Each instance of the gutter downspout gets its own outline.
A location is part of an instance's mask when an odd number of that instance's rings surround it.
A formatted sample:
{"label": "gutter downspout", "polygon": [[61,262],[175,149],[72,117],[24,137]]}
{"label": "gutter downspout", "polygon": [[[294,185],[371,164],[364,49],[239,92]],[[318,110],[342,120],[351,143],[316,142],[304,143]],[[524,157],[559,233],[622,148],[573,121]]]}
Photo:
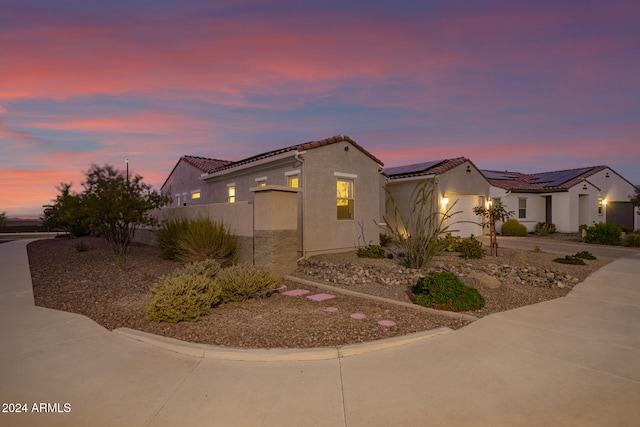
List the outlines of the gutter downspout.
{"label": "gutter downspout", "polygon": [[305,224],[304,219],[305,206],[306,200],[305,195],[304,186],[306,186],[306,174],[304,164],[304,160],[301,156],[305,153],[305,151],[301,152],[297,151],[294,156],[297,162],[301,163],[301,170],[303,191],[299,193],[302,200],[302,211],[300,214],[300,224],[301,228],[300,232],[301,248],[302,256],[296,261],[297,263],[305,259],[306,255],[304,235],[304,228]]}

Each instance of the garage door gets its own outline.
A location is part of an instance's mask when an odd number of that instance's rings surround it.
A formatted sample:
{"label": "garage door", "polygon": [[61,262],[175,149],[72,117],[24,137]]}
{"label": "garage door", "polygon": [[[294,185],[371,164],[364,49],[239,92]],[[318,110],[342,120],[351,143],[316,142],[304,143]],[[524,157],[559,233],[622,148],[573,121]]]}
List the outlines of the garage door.
{"label": "garage door", "polygon": [[634,230],[634,208],[632,202],[612,202],[607,203],[606,212],[606,222],[616,224],[623,228]]}
{"label": "garage door", "polygon": [[451,233],[454,235],[464,237],[468,237],[472,235],[477,236],[482,235],[483,233],[482,227],[477,224],[482,221],[482,218],[473,213],[473,208],[479,205],[481,197],[476,195],[447,194],[446,196],[449,200],[450,207],[455,201],[456,203],[452,208],[450,213],[461,211],[459,213],[454,215],[449,221],[450,229],[459,231]]}

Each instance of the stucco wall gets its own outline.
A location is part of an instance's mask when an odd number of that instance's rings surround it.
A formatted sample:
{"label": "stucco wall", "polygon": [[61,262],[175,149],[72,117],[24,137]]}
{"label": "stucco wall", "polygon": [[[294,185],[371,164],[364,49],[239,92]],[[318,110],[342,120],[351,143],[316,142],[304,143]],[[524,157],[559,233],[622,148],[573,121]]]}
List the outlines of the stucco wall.
{"label": "stucco wall", "polygon": [[[352,250],[359,244],[378,243],[380,230],[377,224],[380,220],[380,176],[379,168],[375,161],[347,142],[340,142],[308,150],[303,156],[304,162],[304,181],[303,193],[304,219],[303,223],[305,255],[308,256],[319,253]],[[354,220],[337,220],[336,187],[337,178],[335,173],[355,175],[354,182]]]}
{"label": "stucco wall", "polygon": [[[170,207],[184,206],[185,204],[188,206],[202,204],[206,203],[205,199],[192,199],[190,194],[194,191],[199,190],[203,196],[202,188],[204,183],[199,179],[201,171],[193,166],[181,160],[180,160],[167,180],[161,189],[164,194],[168,194],[173,199]],[[181,195],[179,205],[177,195]]]}

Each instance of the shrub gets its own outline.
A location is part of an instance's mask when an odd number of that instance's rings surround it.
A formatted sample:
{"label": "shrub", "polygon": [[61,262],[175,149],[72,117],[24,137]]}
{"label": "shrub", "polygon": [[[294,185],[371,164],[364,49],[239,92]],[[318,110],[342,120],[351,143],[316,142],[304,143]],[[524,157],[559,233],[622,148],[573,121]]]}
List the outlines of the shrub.
{"label": "shrub", "polygon": [[457,251],[460,252],[460,257],[467,259],[479,259],[483,257],[484,253],[482,247],[482,243],[477,240],[472,236],[471,237],[463,239],[460,241],[457,247]]}
{"label": "shrub", "polygon": [[542,222],[537,222],[535,230],[536,234],[543,236],[555,233],[556,231],[556,227],[554,224],[550,223]]}
{"label": "shrub", "polygon": [[452,236],[451,233],[447,233],[445,236],[438,239],[438,244],[439,252],[445,251],[450,252],[459,252],[459,247],[461,240],[462,240],[460,236]]}
{"label": "shrub", "polygon": [[156,243],[160,251],[160,256],[164,259],[174,260],[178,258],[179,251],[178,244],[179,241],[185,233],[189,226],[190,222],[188,219],[180,219],[176,220],[169,220],[164,222],[159,230],[156,231]]}
{"label": "shrub", "polygon": [[176,323],[182,321],[194,321],[209,314],[211,307],[219,302],[221,291],[215,280],[203,274],[194,274],[190,272],[179,271],[171,275],[163,277],[160,282],[151,289],[151,296],[147,303],[145,317],[151,321]]}
{"label": "shrub", "polygon": [[504,223],[502,227],[502,235],[507,236],[526,236],[527,230],[525,226],[521,224],[515,219],[510,219]]}
{"label": "shrub", "polygon": [[357,250],[357,256],[363,258],[372,258],[381,259],[385,257],[385,251],[381,246],[377,245],[368,245],[363,247],[359,247]]}
{"label": "shrub", "polygon": [[640,232],[635,232],[633,233],[627,233],[623,241],[624,246],[633,247],[640,247]]}
{"label": "shrub", "polygon": [[199,261],[207,259],[214,259],[219,260],[224,263],[232,260],[235,254],[237,246],[237,239],[236,235],[229,232],[221,221],[213,221],[207,218],[201,218],[199,219],[190,221],[187,228],[177,242],[177,256],[181,261],[188,262]]}
{"label": "shrub", "polygon": [[610,245],[620,245],[621,229],[617,224],[600,222],[586,229],[586,234],[583,240],[587,243]]}
{"label": "shrub", "polygon": [[181,271],[187,274],[201,275],[209,278],[214,279],[220,271],[221,269],[220,263],[218,261],[211,259],[205,259],[207,260],[193,262],[185,265]]}
{"label": "shrub", "polygon": [[581,265],[585,265],[585,263],[582,259],[575,256],[569,255],[568,255],[563,258],[556,258],[552,261],[559,263],[566,264]]}
{"label": "shrub", "polygon": [[384,233],[379,233],[379,245],[383,247],[389,244],[392,240],[392,239],[388,234]]}
{"label": "shrub", "polygon": [[281,279],[267,272],[256,269],[254,266],[247,264],[236,265],[222,270],[217,275],[216,280],[221,290],[221,297],[224,302],[243,301],[252,298],[264,297],[268,296],[281,286]]}
{"label": "shrub", "polygon": [[84,242],[83,241],[79,241],[74,244],[74,248],[79,252],[84,252],[89,250],[89,249],[88,245]]}
{"label": "shrub", "polygon": [[427,307],[452,311],[459,311],[476,310],[482,308],[485,303],[484,298],[477,290],[466,285],[453,273],[448,272],[430,272],[428,276],[421,277],[413,288],[411,298],[414,303]]}
{"label": "shrub", "polygon": [[590,260],[594,260],[597,259],[594,255],[587,251],[582,251],[575,254],[576,259],[577,258]]}

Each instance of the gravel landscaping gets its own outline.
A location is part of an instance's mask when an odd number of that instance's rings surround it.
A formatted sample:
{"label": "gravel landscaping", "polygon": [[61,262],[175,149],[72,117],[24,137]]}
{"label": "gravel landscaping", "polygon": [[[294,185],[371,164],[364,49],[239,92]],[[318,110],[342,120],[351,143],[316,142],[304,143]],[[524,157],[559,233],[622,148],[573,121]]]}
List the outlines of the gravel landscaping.
{"label": "gravel landscaping", "polygon": [[[76,248],[77,241],[62,239],[39,240],[28,244],[28,250],[36,305],[86,315],[109,330],[125,327],[192,342],[235,347],[262,348],[302,348],[343,345],[382,339],[445,326],[455,329],[465,326],[469,320],[434,313],[418,307],[414,308],[339,293],[340,289],[358,292],[408,303],[407,289],[417,278],[432,269],[456,272],[465,283],[478,289],[487,302],[483,309],[465,313],[477,317],[564,296],[578,283],[611,260],[602,258],[587,262],[585,266],[560,264],[552,262],[557,255],[538,252],[502,249],[499,258],[486,256],[477,260],[464,260],[454,253],[445,253],[433,259],[428,271],[407,270],[395,259],[359,259],[354,253],[321,255],[301,263],[295,276],[338,288],[334,291],[288,280],[283,281],[287,291],[301,289],[309,291],[307,295],[289,296],[279,292],[268,298],[219,305],[211,310],[211,314],[196,322],[183,322],[175,324],[150,322],[145,319],[144,312],[150,289],[159,278],[181,267],[180,263],[161,260],[156,247],[136,244],[131,247],[126,270],[122,271],[117,266],[115,257],[102,239],[82,238],[89,250],[80,252]],[[318,297],[316,302],[306,297],[327,293],[335,298]]]}

